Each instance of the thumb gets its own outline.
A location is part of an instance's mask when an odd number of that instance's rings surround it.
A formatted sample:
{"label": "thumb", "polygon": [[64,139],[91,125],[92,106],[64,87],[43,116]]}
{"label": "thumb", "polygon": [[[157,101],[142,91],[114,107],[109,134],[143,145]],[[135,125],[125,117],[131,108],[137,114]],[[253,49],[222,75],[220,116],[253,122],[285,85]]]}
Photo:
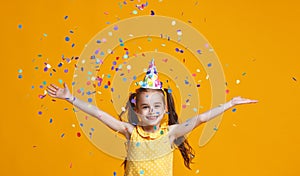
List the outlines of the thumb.
{"label": "thumb", "polygon": [[63,87],[64,85],[64,88],[68,89],[68,87],[66,83],[64,81]]}

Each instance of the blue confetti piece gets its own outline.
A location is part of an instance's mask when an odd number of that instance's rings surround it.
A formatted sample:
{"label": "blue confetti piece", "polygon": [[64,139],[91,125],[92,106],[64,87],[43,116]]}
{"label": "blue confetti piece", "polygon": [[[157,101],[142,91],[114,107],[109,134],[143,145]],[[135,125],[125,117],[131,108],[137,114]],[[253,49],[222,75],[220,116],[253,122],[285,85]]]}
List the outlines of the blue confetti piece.
{"label": "blue confetti piece", "polygon": [[114,170],[113,175],[113,176],[117,176],[117,174]]}
{"label": "blue confetti piece", "polygon": [[208,63],[208,67],[211,67],[213,65],[210,63]]}
{"label": "blue confetti piece", "polygon": [[75,45],[73,42],[71,46],[73,49]]}
{"label": "blue confetti piece", "polygon": [[45,85],[48,83],[45,81],[43,81],[42,84]]}
{"label": "blue confetti piece", "polygon": [[22,29],[23,28],[22,24],[19,24],[18,27],[20,29]]}
{"label": "blue confetti piece", "polygon": [[133,76],[133,80],[136,80],[138,78],[135,76]]}
{"label": "blue confetti piece", "polygon": [[88,102],[91,103],[93,101],[92,98],[88,98]]}
{"label": "blue confetti piece", "polygon": [[64,16],[65,21],[67,18],[68,20],[68,16]]}
{"label": "blue confetti piece", "polygon": [[144,174],[144,170],[140,170],[140,174]]}
{"label": "blue confetti piece", "polygon": [[42,111],[38,111],[38,115],[42,115]]}
{"label": "blue confetti piece", "polygon": [[107,89],[108,87],[108,85],[105,85],[104,88]]}
{"label": "blue confetti piece", "polygon": [[52,123],[53,121],[53,119],[51,117],[49,122]]}
{"label": "blue confetti piece", "polygon": [[136,147],[139,147],[140,146],[140,142],[137,142],[136,145]]}
{"label": "blue confetti piece", "polygon": [[172,93],[172,89],[168,89],[168,93]]}
{"label": "blue confetti piece", "polygon": [[236,112],[236,108],[234,108],[233,107],[232,112]]}
{"label": "blue confetti piece", "polygon": [[85,125],[82,123],[80,123],[80,126],[83,127]]}
{"label": "blue confetti piece", "polygon": [[19,79],[22,79],[23,76],[20,74],[18,76]]}
{"label": "blue confetti piece", "polygon": [[96,44],[97,42],[98,44],[101,43],[101,40],[96,40]]}
{"label": "blue confetti piece", "polygon": [[121,79],[125,82],[127,81],[127,78],[125,78]]}
{"label": "blue confetti piece", "polygon": [[63,132],[61,135],[61,137],[62,139],[65,135]]}
{"label": "blue confetti piece", "polygon": [[65,41],[68,41],[66,42],[70,41],[70,39],[67,35],[67,37],[65,37]]}

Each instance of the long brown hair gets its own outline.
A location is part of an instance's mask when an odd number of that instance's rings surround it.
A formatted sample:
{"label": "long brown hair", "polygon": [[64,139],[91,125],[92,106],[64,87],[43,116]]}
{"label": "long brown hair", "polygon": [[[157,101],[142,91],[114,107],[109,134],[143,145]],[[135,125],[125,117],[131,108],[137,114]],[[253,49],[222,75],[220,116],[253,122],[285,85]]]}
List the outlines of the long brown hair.
{"label": "long brown hair", "polygon": [[[130,94],[129,99],[127,103],[126,108],[128,111],[128,122],[136,126],[138,122],[138,118],[134,112],[135,106],[137,103],[134,98],[136,97],[136,101],[138,101],[138,96],[139,98],[140,93],[145,92],[153,91],[157,91],[161,92],[164,96],[167,95],[167,99],[168,117],[168,125],[178,124],[178,116],[175,109],[175,105],[173,97],[171,91],[168,91],[168,89],[164,89],[164,91],[161,89],[156,89],[158,90],[153,89],[139,88],[140,89],[136,89],[136,93],[134,93]],[[195,155],[194,156],[194,151],[190,145],[189,144],[187,140],[184,136],[182,136],[174,140],[175,145],[178,147],[184,160],[184,163],[187,168],[191,169],[190,166]],[[124,112],[122,112],[119,116],[120,120],[122,120],[121,116],[122,116]],[[123,164],[124,164],[124,168],[126,168],[126,158]]]}

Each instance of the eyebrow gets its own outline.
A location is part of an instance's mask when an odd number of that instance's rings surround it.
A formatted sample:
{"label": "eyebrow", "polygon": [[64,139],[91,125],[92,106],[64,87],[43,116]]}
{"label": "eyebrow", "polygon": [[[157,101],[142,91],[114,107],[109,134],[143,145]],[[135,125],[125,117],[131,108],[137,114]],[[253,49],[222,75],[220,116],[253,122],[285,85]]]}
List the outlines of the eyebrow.
{"label": "eyebrow", "polygon": [[[156,102],[153,104],[163,104],[160,102]],[[144,103],[139,106],[148,105],[150,104],[148,104]]]}

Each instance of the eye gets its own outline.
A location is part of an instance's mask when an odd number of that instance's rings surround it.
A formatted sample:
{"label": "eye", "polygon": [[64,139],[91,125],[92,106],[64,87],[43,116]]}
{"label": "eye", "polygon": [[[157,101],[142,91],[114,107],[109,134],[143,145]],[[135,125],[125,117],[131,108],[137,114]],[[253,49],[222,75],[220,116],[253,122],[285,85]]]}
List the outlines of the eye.
{"label": "eye", "polygon": [[158,105],[155,105],[155,108],[160,108],[162,106]]}
{"label": "eye", "polygon": [[142,109],[147,109],[149,107],[147,106],[143,106]]}

